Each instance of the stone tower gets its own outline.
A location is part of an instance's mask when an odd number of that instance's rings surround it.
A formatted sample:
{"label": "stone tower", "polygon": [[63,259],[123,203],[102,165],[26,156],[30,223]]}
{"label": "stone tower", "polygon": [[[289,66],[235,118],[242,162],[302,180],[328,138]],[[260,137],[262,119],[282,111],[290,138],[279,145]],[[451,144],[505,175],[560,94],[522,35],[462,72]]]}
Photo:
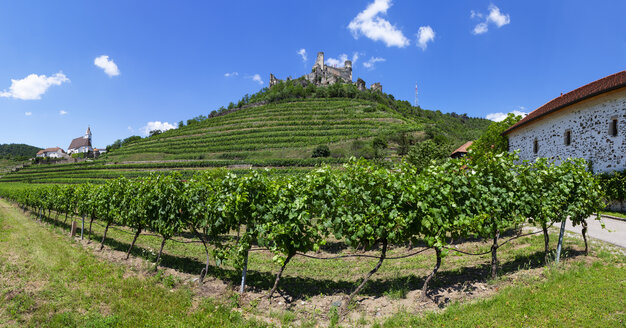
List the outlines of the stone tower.
{"label": "stone tower", "polygon": [[316,62],[315,60],[314,68],[317,67],[318,67],[323,70],[324,68],[324,52],[318,52],[317,55]]}
{"label": "stone tower", "polygon": [[352,81],[352,62],[350,60],[346,60],[344,63],[344,68],[347,73],[349,73],[349,81]]}

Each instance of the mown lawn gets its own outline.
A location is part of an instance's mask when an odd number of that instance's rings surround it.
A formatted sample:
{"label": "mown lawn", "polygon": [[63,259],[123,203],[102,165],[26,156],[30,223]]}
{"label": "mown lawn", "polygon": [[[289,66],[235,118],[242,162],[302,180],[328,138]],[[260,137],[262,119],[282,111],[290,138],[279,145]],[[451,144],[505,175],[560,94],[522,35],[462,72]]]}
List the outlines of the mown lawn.
{"label": "mown lawn", "polygon": [[[226,295],[198,298],[194,287],[163,274],[146,274],[123,264],[113,263],[95,256],[91,247],[85,247],[66,236],[67,227],[56,221],[43,226],[5,201],[0,200],[0,326],[69,327],[218,326],[229,327],[264,326],[266,321],[286,325],[323,326],[335,323],[332,314],[325,310],[312,320],[298,320],[298,314],[289,310],[270,313],[253,312],[253,316],[265,316],[264,322],[250,321],[245,305],[242,310]],[[452,305],[436,313],[420,314],[410,307],[388,318],[369,318],[343,322],[342,326],[430,327],[624,327],[626,322],[626,280],[625,257],[596,246],[592,248],[595,256],[586,258],[578,253],[580,241],[568,239],[565,256],[566,264],[558,268],[543,268],[542,236],[518,238],[501,250],[502,278],[485,281],[492,286],[503,286],[493,297]],[[375,260],[322,261],[297,257],[287,270],[280,289],[297,297],[298,302],[318,293],[349,292],[358,282],[360,277],[372,267]],[[407,291],[420,287],[423,278],[434,262],[431,253],[405,260],[385,263],[376,277],[362,293],[368,297],[405,298]],[[436,288],[469,275],[481,275],[488,258],[450,253],[432,287]],[[163,265],[194,275],[198,273],[204,259],[200,244],[169,243]],[[261,291],[269,289],[277,266],[271,260],[271,254],[254,251],[251,255],[250,278],[251,287]],[[159,239],[147,235],[141,237],[135,255],[152,261]],[[113,249],[126,250],[132,234],[112,229],[106,244]],[[212,266],[211,275],[235,283],[240,272],[228,267],[216,268]],[[478,252],[488,248],[480,244],[462,244],[465,250]],[[326,253],[342,254],[347,251],[339,245],[329,245]],[[512,279],[516,272],[524,273],[526,269],[539,270],[540,274],[526,275]],[[391,251],[392,255],[407,252],[402,246]],[[101,227],[94,224],[96,239],[101,236]],[[553,247],[557,236],[551,236]]]}

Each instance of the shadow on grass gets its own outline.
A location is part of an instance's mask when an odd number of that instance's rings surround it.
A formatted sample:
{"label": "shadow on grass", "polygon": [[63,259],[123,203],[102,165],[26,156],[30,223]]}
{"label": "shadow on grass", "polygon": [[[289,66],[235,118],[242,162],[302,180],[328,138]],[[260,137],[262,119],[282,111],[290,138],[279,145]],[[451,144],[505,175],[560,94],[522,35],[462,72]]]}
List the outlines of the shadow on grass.
{"label": "shadow on grass", "polygon": [[[474,294],[476,287],[471,286],[478,282],[485,282],[489,280],[491,275],[491,266],[489,262],[440,272],[431,280],[427,295],[441,307],[445,306],[448,300],[439,295],[443,290],[463,291],[469,294]],[[281,278],[279,292],[287,302],[291,302],[322,294],[329,295],[340,293],[350,293],[362,280],[350,281],[341,278],[336,280],[308,278],[286,275]],[[408,291],[421,289],[426,276],[419,277],[412,274],[388,279],[376,279],[376,275],[368,283],[360,293],[366,296],[380,296],[391,291]],[[538,250],[533,253],[525,255],[518,255],[513,259],[500,264],[498,274],[501,276],[524,269],[530,269],[546,266],[543,250]],[[161,261],[161,267],[171,268],[188,274],[197,275],[204,269],[205,263],[195,258],[167,254],[167,243]],[[267,292],[273,285],[276,272],[258,271],[248,271],[248,289],[257,292]],[[241,271],[226,267],[218,267],[211,263],[207,275],[224,281],[233,285],[239,285],[241,277]],[[125,253],[131,244],[107,236],[104,243],[111,249]],[[136,245],[130,253],[134,256],[153,262],[156,257],[149,249]],[[42,215],[43,221],[69,232],[72,223],[63,223],[63,216],[57,220]],[[563,249],[562,258],[573,258],[583,255],[583,251],[577,250],[568,245]],[[338,241],[326,246],[330,252],[339,252],[347,247]],[[94,231],[92,235],[92,241],[99,244],[102,239],[102,234]],[[382,264],[387,266],[394,265],[394,260],[387,260]],[[85,221],[86,229],[88,229],[88,220]],[[377,249],[375,244],[371,249]],[[432,258],[433,265],[436,260]]]}

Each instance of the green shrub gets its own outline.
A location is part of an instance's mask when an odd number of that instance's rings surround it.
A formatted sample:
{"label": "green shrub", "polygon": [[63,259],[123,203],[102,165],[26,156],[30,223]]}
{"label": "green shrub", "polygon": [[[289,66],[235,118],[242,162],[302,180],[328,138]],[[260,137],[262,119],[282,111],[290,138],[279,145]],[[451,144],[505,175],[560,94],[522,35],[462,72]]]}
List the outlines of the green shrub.
{"label": "green shrub", "polygon": [[324,157],[329,157],[330,155],[330,150],[328,146],[326,145],[320,145],[314,149],[312,156],[313,158]]}

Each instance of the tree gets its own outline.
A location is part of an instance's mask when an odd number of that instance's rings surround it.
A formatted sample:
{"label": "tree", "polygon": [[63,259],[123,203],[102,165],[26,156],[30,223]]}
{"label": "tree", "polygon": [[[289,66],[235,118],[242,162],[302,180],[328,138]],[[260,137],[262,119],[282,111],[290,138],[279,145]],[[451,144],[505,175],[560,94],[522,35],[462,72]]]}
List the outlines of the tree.
{"label": "tree", "polygon": [[379,136],[380,137],[375,137],[372,141],[372,147],[374,151],[374,157],[376,158],[380,158],[384,157],[384,151],[388,146],[387,142],[384,138]]}
{"label": "tree", "polygon": [[420,172],[429,166],[435,164],[439,164],[445,161],[449,156],[448,151],[443,147],[435,142],[431,139],[421,142],[410,148],[407,157],[407,161],[413,165],[417,170],[417,172]]}
{"label": "tree", "polygon": [[314,158],[325,157],[329,157],[331,153],[329,147],[326,145],[320,145],[314,149],[312,156]]}
{"label": "tree", "polygon": [[499,122],[492,122],[487,129],[470,147],[473,151],[474,149],[473,156],[481,156],[486,153],[489,152],[497,154],[508,151],[508,137],[501,135],[505,131],[520,120],[521,116],[510,113],[505,119]]}
{"label": "tree", "polygon": [[149,131],[149,137],[152,137],[160,134],[164,131],[156,129],[158,130],[153,130]]}

